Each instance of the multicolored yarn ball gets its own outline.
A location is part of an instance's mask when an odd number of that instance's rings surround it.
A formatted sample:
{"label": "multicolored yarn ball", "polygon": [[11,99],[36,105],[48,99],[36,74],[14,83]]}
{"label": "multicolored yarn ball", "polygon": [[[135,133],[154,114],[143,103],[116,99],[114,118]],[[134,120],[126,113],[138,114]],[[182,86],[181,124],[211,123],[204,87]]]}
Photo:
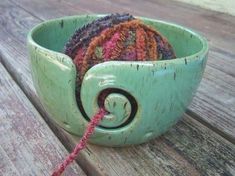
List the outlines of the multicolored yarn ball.
{"label": "multicolored yarn ball", "polygon": [[81,81],[87,70],[96,64],[103,62],[112,60],[129,61],[141,61],[167,59],[171,59],[175,58],[175,54],[171,46],[165,37],[163,37],[160,33],[149,26],[145,25],[141,20],[135,18],[131,15],[127,14],[112,14],[101,18],[100,18],[88,24],[77,30],[68,42],[65,47],[65,53],[72,58],[77,68],[78,72],[78,82],[82,82]]}
{"label": "multicolored yarn ball", "polygon": [[[173,49],[165,37],[163,37],[160,33],[149,26],[145,25],[142,21],[128,14],[112,14],[101,18],[100,18],[88,24],[77,30],[66,45],[65,48],[65,53],[72,58],[77,68],[78,75],[77,84],[77,95],[78,105],[81,111],[82,106],[80,102],[79,93],[82,80],[85,74],[90,68],[96,64],[111,60],[130,61],[152,61],[164,59],[172,59],[176,57]],[[86,147],[86,143],[96,127],[105,115],[107,113],[104,108],[103,102],[98,102],[100,106],[100,110],[91,119],[83,136],[72,152],[56,169],[51,176],[58,176],[62,174],[65,169],[76,157],[80,151]],[[100,100],[103,101],[109,92],[103,92]]]}

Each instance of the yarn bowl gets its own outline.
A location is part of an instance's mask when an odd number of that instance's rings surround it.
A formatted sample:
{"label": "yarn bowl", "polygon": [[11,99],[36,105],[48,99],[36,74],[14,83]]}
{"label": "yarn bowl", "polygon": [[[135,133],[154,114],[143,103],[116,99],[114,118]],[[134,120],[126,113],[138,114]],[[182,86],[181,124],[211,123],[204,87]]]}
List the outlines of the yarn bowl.
{"label": "yarn bowl", "polygon": [[89,142],[101,145],[110,146],[123,146],[135,144],[140,144],[150,140],[164,133],[180,119],[191,101],[202,78],[207,59],[208,49],[207,41],[200,35],[188,29],[175,24],[170,23],[147,18],[138,17],[146,24],[156,29],[168,39],[175,51],[177,58],[170,60],[148,61],[110,61],[101,63],[94,66],[87,71],[81,83],[80,97],[82,105],[80,109],[75,94],[77,74],[76,67],[70,57],[62,53],[64,46],[68,39],[74,32],[78,28],[102,16],[103,15],[85,15],[81,16],[74,16],[55,19],[41,23],[32,29],[27,38],[33,81],[38,95],[43,106],[55,122],[65,130],[77,136],[82,136],[91,117],[98,111],[99,107],[98,101],[104,91],[109,92],[104,101],[104,107],[109,112],[104,118],[98,127],[96,127],[95,132],[89,140]]}

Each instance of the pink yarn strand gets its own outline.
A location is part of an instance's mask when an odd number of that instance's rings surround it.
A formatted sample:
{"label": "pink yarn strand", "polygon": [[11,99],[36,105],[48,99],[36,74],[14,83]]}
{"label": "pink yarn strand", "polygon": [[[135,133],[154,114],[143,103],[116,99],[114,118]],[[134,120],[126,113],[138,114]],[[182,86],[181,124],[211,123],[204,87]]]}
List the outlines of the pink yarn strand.
{"label": "pink yarn strand", "polygon": [[53,173],[52,176],[59,176],[63,173],[67,166],[73,162],[80,151],[86,147],[87,142],[89,138],[92,134],[94,132],[95,128],[100,122],[106,113],[106,111],[102,108],[97,112],[99,113],[95,114],[89,123],[83,136],[80,140],[78,144],[75,147],[72,153],[70,153],[67,157],[57,168]]}

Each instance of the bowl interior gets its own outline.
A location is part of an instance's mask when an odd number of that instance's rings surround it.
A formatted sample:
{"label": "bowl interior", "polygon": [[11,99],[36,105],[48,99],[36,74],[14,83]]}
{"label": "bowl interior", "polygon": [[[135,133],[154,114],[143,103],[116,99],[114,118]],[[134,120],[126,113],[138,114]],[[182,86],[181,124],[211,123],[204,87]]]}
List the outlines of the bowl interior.
{"label": "bowl interior", "polygon": [[[32,39],[39,45],[47,49],[52,50],[58,52],[63,52],[65,43],[67,42],[70,37],[75,31],[75,30],[84,25],[99,17],[100,16],[94,15],[86,15],[82,16],[75,16],[58,19],[45,22],[39,25],[33,30],[32,35]],[[186,57],[196,54],[202,50],[205,44],[204,39],[197,34],[187,29],[177,25],[160,21],[148,19],[146,18],[142,18],[145,24],[147,24],[158,30],[161,33],[167,38],[173,47],[176,53],[177,58]]]}

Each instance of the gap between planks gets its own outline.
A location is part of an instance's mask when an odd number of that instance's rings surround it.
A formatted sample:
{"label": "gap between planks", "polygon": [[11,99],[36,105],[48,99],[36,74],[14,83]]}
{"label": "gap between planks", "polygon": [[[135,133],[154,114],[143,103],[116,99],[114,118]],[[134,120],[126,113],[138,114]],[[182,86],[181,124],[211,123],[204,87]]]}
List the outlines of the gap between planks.
{"label": "gap between planks", "polygon": [[[28,99],[5,69],[0,62],[0,126],[0,175],[6,175],[10,176],[21,175],[42,175],[46,176],[51,174],[53,170],[63,159],[68,153],[64,147],[48,126]],[[70,168],[66,170],[65,175],[74,176],[78,175],[85,176],[84,172],[82,170],[77,164],[73,163]]]}

